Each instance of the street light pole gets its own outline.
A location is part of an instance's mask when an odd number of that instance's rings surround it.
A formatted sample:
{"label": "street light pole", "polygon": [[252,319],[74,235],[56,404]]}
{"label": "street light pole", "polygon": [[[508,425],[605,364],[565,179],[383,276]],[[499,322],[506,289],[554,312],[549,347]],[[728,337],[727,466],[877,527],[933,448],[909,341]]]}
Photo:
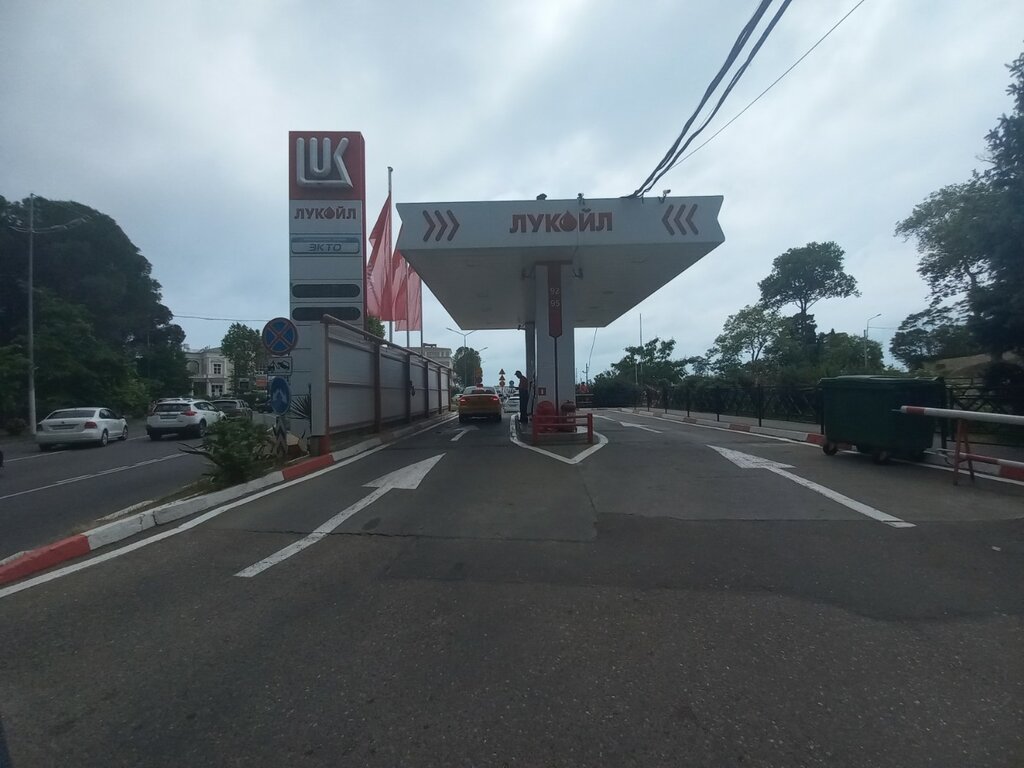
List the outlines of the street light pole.
{"label": "street light pole", "polygon": [[[477,329],[472,330],[468,332],[464,332],[460,330],[453,329],[449,327],[445,327],[447,331],[463,336],[463,343],[462,348],[467,350],[467,340],[468,336],[475,332]],[[469,377],[467,374],[463,379],[463,386],[469,386]],[[463,365],[464,371],[465,374],[465,365]],[[465,355],[463,359],[465,363]]]}
{"label": "street light pole", "polygon": [[88,221],[88,217],[79,217],[63,224],[42,228],[37,230],[34,225],[34,193],[30,193],[29,204],[29,222],[27,228],[9,225],[11,229],[20,232],[28,232],[28,257],[27,280],[28,285],[27,304],[27,337],[29,369],[28,374],[28,409],[30,433],[34,436],[36,431],[35,363],[34,342],[34,235],[65,231]]}
{"label": "street light pole", "polygon": [[28,289],[27,306],[28,310],[27,335],[29,369],[28,374],[28,410],[30,433],[35,437],[37,427],[35,389],[34,329],[34,198],[34,194],[30,193],[29,219],[28,274]]}
{"label": "street light pole", "polygon": [[864,333],[863,355],[864,361],[864,370],[866,374],[868,370],[868,339],[870,324],[871,321],[880,317],[882,313],[878,313],[867,320],[866,323]]}

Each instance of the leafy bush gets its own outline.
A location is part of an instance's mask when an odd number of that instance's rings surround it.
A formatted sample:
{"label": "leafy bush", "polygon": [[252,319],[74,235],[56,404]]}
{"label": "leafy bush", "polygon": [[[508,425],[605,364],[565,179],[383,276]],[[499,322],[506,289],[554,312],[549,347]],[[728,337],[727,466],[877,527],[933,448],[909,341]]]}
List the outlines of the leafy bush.
{"label": "leafy bush", "polygon": [[240,419],[222,419],[209,428],[199,448],[182,447],[181,451],[205,457],[215,466],[206,474],[218,485],[227,486],[243,482],[257,477],[273,463],[273,436],[263,425]]}
{"label": "leafy bush", "polygon": [[12,436],[18,436],[24,432],[28,425],[25,419],[18,417],[13,417],[8,419],[5,425],[5,429],[8,434]]}

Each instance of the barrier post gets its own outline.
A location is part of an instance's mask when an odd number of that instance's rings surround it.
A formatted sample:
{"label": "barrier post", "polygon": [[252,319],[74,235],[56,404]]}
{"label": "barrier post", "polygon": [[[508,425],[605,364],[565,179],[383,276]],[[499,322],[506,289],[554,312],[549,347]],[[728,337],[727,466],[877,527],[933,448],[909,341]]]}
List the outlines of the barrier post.
{"label": "barrier post", "polygon": [[974,482],[975,478],[967,422],[962,419],[956,419],[956,450],[954,456],[954,484],[958,486],[959,474],[959,470],[961,463],[966,463],[969,471],[971,481]]}

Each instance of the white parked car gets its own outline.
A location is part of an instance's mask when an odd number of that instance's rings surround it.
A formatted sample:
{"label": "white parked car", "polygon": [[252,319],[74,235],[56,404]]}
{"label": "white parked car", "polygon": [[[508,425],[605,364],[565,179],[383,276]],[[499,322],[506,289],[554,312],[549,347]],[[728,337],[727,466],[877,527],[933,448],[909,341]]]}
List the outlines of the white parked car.
{"label": "white parked car", "polygon": [[163,435],[174,433],[181,435],[189,434],[201,437],[205,436],[208,427],[225,417],[224,413],[216,408],[210,401],[190,398],[181,398],[159,401],[147,418],[146,431],[152,441],[160,440]]}
{"label": "white parked car", "polygon": [[105,447],[110,439],[126,440],[128,435],[127,421],[110,409],[101,407],[82,407],[55,410],[37,424],[36,442],[43,452],[55,446],[77,443],[93,443]]}
{"label": "white parked car", "polygon": [[518,413],[520,410],[520,401],[518,396],[510,396],[505,401],[503,407],[504,412]]}

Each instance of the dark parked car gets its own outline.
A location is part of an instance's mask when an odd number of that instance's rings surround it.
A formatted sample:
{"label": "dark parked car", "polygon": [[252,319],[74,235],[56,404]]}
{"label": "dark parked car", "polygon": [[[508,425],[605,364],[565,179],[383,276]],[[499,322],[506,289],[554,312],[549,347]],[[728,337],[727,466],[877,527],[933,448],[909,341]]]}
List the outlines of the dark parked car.
{"label": "dark parked car", "polygon": [[219,410],[223,412],[227,418],[236,418],[251,419],[252,413],[251,409],[244,400],[236,399],[218,399],[211,402]]}

